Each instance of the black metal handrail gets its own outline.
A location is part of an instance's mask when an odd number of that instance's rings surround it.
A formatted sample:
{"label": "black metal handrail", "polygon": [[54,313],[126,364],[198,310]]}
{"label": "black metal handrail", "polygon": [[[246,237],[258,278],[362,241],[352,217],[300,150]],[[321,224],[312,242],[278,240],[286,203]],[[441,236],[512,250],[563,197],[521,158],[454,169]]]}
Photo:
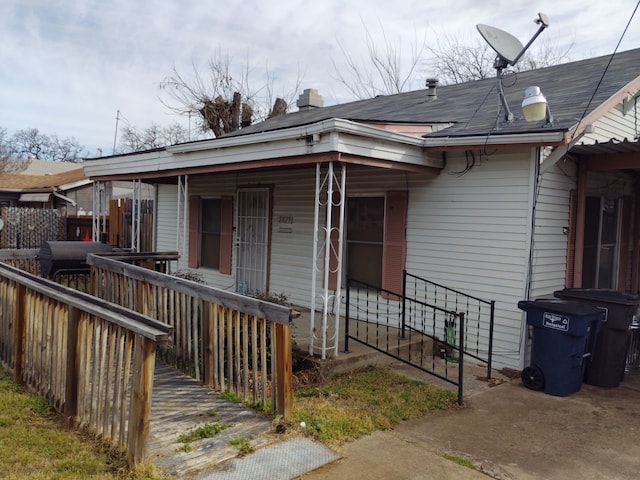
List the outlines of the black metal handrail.
{"label": "black metal handrail", "polygon": [[[407,299],[404,295],[358,281],[347,277],[346,291],[345,352],[349,350],[349,340],[353,340],[457,386],[458,392],[458,403],[462,404],[463,390],[464,360],[465,314],[413,299]],[[423,313],[428,311],[430,315],[430,332],[407,320],[407,303],[418,305]],[[442,345],[446,353],[438,360],[436,354],[436,345]],[[452,337],[445,335],[440,339],[436,332],[441,330],[445,331],[451,326]],[[451,372],[450,363],[457,364],[457,371]],[[355,322],[355,332],[350,331],[351,321]],[[457,322],[457,332],[454,331]],[[356,313],[352,314],[355,306]],[[422,321],[424,327],[424,315]]]}
{"label": "black metal handrail", "polygon": [[[420,277],[409,273],[404,269],[403,274],[403,297],[412,299],[416,301],[420,297],[428,304],[441,305],[445,309],[449,309],[465,313],[465,337],[463,346],[465,354],[487,365],[487,378],[491,378],[495,308],[495,301],[483,299]],[[486,331],[486,352],[481,343],[481,339]],[[408,286],[409,281],[413,281],[413,289]]]}

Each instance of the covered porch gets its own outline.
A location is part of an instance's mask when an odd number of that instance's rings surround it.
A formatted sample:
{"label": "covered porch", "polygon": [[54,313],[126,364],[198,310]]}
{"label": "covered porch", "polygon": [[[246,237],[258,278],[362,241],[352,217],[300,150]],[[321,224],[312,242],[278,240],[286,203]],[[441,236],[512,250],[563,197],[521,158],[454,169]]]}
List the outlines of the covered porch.
{"label": "covered porch", "polygon": [[626,140],[575,146],[567,154],[577,160],[578,172],[576,190],[572,192],[568,233],[568,252],[566,286],[580,288],[600,288],[611,289],[635,294],[639,293],[640,255],[640,142]]}

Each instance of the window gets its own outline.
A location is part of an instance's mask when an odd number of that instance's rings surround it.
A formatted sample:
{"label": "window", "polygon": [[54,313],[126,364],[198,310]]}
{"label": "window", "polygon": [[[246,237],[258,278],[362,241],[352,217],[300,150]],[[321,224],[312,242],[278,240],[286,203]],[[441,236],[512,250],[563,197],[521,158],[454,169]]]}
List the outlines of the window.
{"label": "window", "polygon": [[586,197],[584,237],[583,269],[582,288],[617,288],[617,270],[619,250],[619,233],[620,213],[619,200],[605,197]]}
{"label": "window", "polygon": [[347,203],[347,275],[355,280],[380,288],[382,284],[384,231],[384,197],[350,197]]}
{"label": "window", "polygon": [[188,267],[193,268],[205,267],[218,270],[224,274],[231,274],[232,254],[232,229],[233,207],[232,197],[225,196],[215,199],[202,198],[194,195],[189,198],[189,244]]}
{"label": "window", "polygon": [[[352,197],[347,200],[346,237],[346,270],[349,277],[367,284],[393,292],[401,292],[406,258],[406,220],[409,194],[405,191],[388,191],[385,196]],[[336,281],[330,275],[330,285],[335,287]]]}

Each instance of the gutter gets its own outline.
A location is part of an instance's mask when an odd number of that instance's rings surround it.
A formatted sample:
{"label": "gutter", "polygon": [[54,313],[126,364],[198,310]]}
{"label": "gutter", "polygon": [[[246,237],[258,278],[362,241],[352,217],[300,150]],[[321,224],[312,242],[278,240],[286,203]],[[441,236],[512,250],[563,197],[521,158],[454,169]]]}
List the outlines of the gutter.
{"label": "gutter", "polygon": [[565,140],[565,131],[555,131],[554,132],[519,134],[493,135],[487,135],[463,137],[447,137],[423,138],[423,147],[434,149],[441,149],[449,147],[475,147],[485,145],[512,145],[535,144],[539,145],[562,144]]}
{"label": "gutter", "polygon": [[422,147],[424,139],[381,129],[339,118],[333,118],[307,125],[258,133],[219,138],[197,143],[177,145],[166,147],[167,153],[177,154],[259,144],[263,143],[301,138],[316,134],[331,133],[341,133],[357,135],[363,137],[380,139]]}
{"label": "gutter", "polygon": [[54,192],[52,192],[54,196],[59,198],[65,201],[70,204],[71,204],[72,207],[74,207],[78,204],[74,200],[62,194],[55,190],[52,191]]}

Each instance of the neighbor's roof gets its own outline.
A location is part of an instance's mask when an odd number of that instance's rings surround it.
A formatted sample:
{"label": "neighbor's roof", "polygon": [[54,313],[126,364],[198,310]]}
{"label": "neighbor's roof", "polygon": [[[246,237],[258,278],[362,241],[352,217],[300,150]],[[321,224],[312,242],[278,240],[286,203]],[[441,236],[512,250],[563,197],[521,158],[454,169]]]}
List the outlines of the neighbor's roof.
{"label": "neighbor's roof", "polygon": [[[496,118],[504,113],[499,113],[499,100],[496,77],[459,84],[438,86],[436,100],[428,98],[426,89],[393,95],[379,96],[371,99],[286,114],[244,128],[225,137],[265,132],[310,124],[332,118],[339,118],[366,123],[453,124],[449,127],[424,136],[432,137],[475,136],[489,133],[498,134],[531,133],[568,130],[599,106],[640,76],[640,48],[616,54],[613,58],[609,55],[504,76],[505,97],[515,118],[511,125],[501,124],[499,130],[495,130]],[[528,123],[523,118],[521,105],[525,88],[538,85],[546,97],[555,121],[553,127],[544,127],[542,123]]]}
{"label": "neighbor's roof", "polygon": [[76,165],[76,169],[52,175],[27,175],[23,173],[0,173],[0,190],[11,190],[16,191],[30,189],[41,189],[58,187],[87,179],[84,173],[83,168]]}
{"label": "neighbor's roof", "polygon": [[26,164],[26,168],[16,173],[23,175],[53,175],[78,169],[81,165],[77,163],[32,159],[15,159],[14,162],[18,162]]}

